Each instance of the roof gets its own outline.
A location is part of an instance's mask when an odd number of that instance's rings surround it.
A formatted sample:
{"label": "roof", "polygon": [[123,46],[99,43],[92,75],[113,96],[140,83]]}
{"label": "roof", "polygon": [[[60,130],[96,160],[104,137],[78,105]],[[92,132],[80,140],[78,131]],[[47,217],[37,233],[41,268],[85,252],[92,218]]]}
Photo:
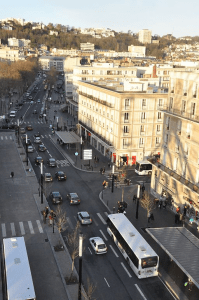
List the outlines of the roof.
{"label": "roof", "polygon": [[147,161],[148,160],[142,161],[137,160],[136,162],[140,164],[151,164],[151,162]]}
{"label": "roof", "polygon": [[58,137],[65,143],[70,143],[68,144],[76,143],[80,143],[80,138],[75,132],[61,131],[57,131],[55,132]]}
{"label": "roof", "polygon": [[151,236],[164,250],[180,268],[192,281],[199,289],[199,267],[198,269],[199,263],[199,239],[190,232],[187,228],[183,227],[167,227],[163,228],[151,228],[145,229]]}

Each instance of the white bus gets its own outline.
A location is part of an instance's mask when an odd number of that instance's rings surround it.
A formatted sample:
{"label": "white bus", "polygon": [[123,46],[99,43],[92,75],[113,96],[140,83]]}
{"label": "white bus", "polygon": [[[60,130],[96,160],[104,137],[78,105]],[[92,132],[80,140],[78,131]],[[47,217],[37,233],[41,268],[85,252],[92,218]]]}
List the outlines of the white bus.
{"label": "white bus", "polygon": [[118,213],[116,214],[112,214],[108,215],[107,226],[107,232],[113,239],[118,248],[132,269],[139,279],[156,276],[158,276],[159,257],[156,253],[132,224],[123,213]]}
{"label": "white bus", "polygon": [[152,173],[152,164],[148,161],[136,161],[136,163],[135,172],[139,175],[151,175]]}
{"label": "white bus", "polygon": [[14,300],[18,299],[23,300],[36,300],[36,298],[32,279],[26,247],[24,237],[14,237],[12,238],[7,238],[3,239],[2,255],[3,269],[3,279],[4,285],[3,283],[4,291],[4,299],[9,300]]}

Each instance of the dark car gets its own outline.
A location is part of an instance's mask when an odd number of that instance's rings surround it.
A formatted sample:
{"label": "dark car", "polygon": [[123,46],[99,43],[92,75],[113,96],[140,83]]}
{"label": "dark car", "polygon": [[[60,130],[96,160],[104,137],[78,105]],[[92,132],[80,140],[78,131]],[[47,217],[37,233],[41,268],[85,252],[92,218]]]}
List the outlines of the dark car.
{"label": "dark car", "polygon": [[27,145],[31,145],[31,141],[28,137],[26,140],[25,138],[26,144]]}
{"label": "dark car", "polygon": [[34,137],[40,137],[40,133],[38,132],[34,134]]}
{"label": "dark car", "polygon": [[33,110],[33,114],[37,114],[37,110]]}
{"label": "dark car", "polygon": [[63,200],[61,195],[60,192],[56,191],[55,192],[51,192],[49,196],[49,198],[52,202],[54,204],[58,204],[62,203]]}
{"label": "dark car", "polygon": [[78,193],[70,193],[67,195],[67,199],[70,201],[70,205],[80,204],[80,199],[78,195],[76,194]]}
{"label": "dark car", "polygon": [[36,165],[40,165],[40,163],[43,163],[43,158],[39,156],[35,158],[35,163]]}
{"label": "dark car", "polygon": [[38,146],[38,151],[43,152],[47,151],[46,150],[46,147],[42,144]]}
{"label": "dark car", "polygon": [[59,171],[55,173],[55,176],[59,182],[60,181],[66,180],[66,178],[67,178],[65,173],[63,171]]}
{"label": "dark car", "polygon": [[26,129],[29,131],[32,131],[33,129],[32,125],[27,125]]}
{"label": "dark car", "polygon": [[[26,140],[26,134],[22,134],[21,137],[22,140]],[[28,137],[27,136],[27,138],[28,138]]]}
{"label": "dark car", "polygon": [[56,167],[57,165],[56,160],[54,158],[50,158],[49,160],[48,158],[47,165],[51,167]]}
{"label": "dark car", "polygon": [[33,100],[33,97],[31,96],[30,95],[28,99],[30,100]]}

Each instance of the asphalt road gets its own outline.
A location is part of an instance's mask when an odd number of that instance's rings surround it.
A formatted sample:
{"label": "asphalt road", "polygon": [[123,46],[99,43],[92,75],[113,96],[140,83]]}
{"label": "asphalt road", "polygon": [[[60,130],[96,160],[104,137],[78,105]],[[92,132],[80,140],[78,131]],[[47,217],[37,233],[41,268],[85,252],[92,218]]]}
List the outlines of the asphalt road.
{"label": "asphalt road", "polygon": [[[16,119],[22,115],[24,120],[23,127],[30,123],[33,127],[33,131],[27,132],[35,151],[28,154],[29,158],[39,182],[40,174],[40,167],[35,166],[34,160],[37,155],[42,156],[44,160],[44,172],[50,172],[54,179],[52,183],[44,183],[44,192],[48,198],[50,191],[59,191],[63,198],[62,210],[66,212],[68,223],[66,231],[62,233],[67,245],[67,235],[73,231],[76,225],[78,211],[89,211],[94,222],[90,225],[80,227],[84,237],[83,266],[83,282],[86,286],[88,278],[96,288],[94,293],[95,299],[106,300],[114,299],[112,300],[128,299],[141,300],[145,299],[150,300],[154,300],[158,299],[167,300],[173,299],[173,297],[158,278],[159,277],[139,280],[130,268],[106,231],[106,219],[108,212],[106,208],[99,199],[99,194],[101,190],[102,178],[100,174],[87,173],[74,169],[68,162],[66,158],[62,155],[54,144],[51,139],[51,131],[48,124],[45,123],[45,120],[39,119],[37,115],[32,114],[34,109],[41,110],[43,103],[38,104],[36,99],[43,99],[45,93],[41,87],[41,90],[34,94],[34,104],[31,104],[27,101],[18,113]],[[95,236],[99,236],[103,238],[108,247],[108,253],[104,255],[95,255],[89,243],[89,238]],[[70,192],[77,192],[80,197],[81,201],[80,205],[71,207],[65,196]],[[33,134],[40,131],[42,142],[47,148],[46,152],[38,153],[38,145],[33,142]],[[66,182],[59,182],[55,179],[54,175],[57,170],[63,170],[67,176]],[[53,168],[46,166],[46,160],[51,157],[55,158],[57,162],[57,167]],[[139,179],[132,173],[132,180],[136,182]],[[140,181],[148,181],[148,176],[143,178],[139,177]],[[56,209],[56,205],[49,203],[52,209]],[[78,271],[78,258],[75,263]]]}

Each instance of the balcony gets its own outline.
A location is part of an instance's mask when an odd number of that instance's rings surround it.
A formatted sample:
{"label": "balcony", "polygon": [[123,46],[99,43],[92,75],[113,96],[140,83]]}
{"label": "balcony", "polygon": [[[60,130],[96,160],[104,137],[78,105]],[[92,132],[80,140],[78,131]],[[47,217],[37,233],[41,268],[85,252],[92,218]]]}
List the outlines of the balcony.
{"label": "balcony", "polygon": [[176,180],[182,184],[186,186],[194,192],[198,194],[199,196],[199,188],[198,186],[187,179],[182,175],[182,176],[177,173],[173,170],[156,161],[155,159],[149,159],[149,160],[153,165],[161,170],[167,174],[171,177],[172,177]]}
{"label": "balcony", "polygon": [[106,140],[104,137],[97,133],[91,128],[87,125],[81,121],[79,121],[79,124],[83,126],[85,128],[90,132],[94,134],[94,135],[100,139],[110,147],[114,147],[113,146],[110,142],[111,141]]}
{"label": "balcony", "polygon": [[81,95],[96,102],[101,103],[101,104],[109,107],[112,108],[115,106],[113,105],[112,104],[107,102],[108,101],[102,100],[100,99],[91,95],[84,93],[80,91],[79,90],[79,95]]}
{"label": "balcony", "polygon": [[164,112],[172,116],[174,116],[189,120],[199,123],[199,115],[195,115],[195,114],[193,115],[192,113],[188,113],[185,111],[184,111],[177,109],[172,108],[171,110],[169,106],[163,106],[159,108],[159,110]]}

